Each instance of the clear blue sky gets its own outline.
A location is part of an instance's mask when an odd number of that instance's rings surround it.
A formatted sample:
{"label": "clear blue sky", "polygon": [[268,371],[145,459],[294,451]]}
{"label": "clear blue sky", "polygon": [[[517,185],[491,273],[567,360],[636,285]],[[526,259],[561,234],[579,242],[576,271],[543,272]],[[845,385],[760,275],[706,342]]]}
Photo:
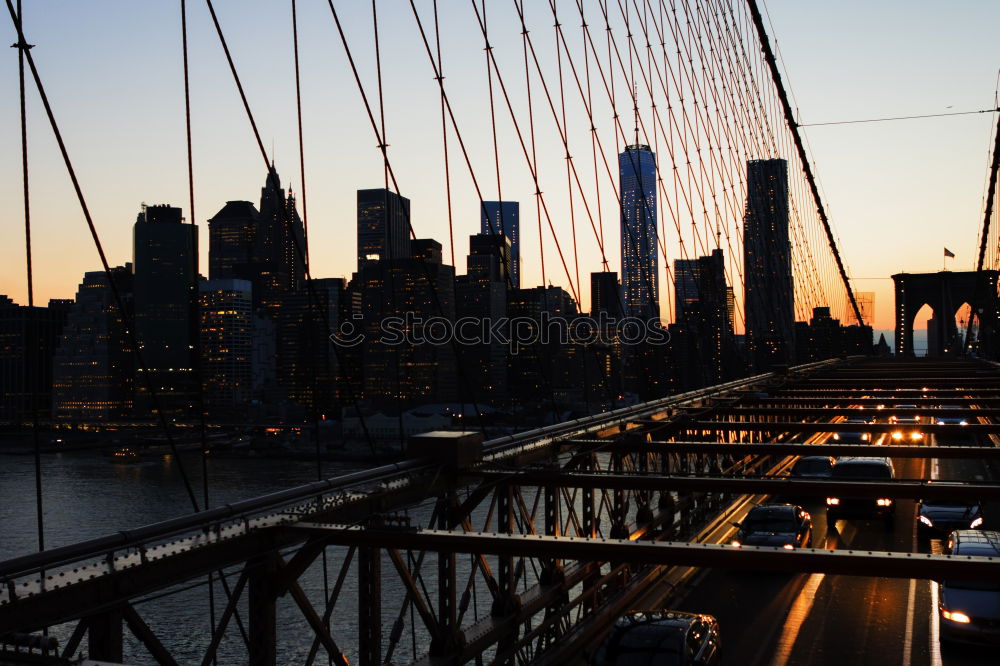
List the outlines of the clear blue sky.
{"label": "clear blue sky", "polygon": [[[26,0],[26,30],[111,262],[131,260],[131,226],[141,203],[170,203],[187,209],[178,2]],[[914,1],[825,3],[769,0],[767,7],[803,123],[991,108],[1000,62],[1000,4],[985,0],[948,3]],[[944,245],[956,253],[955,270],[972,267],[981,213],[993,114],[954,118],[810,128],[806,131],[845,258],[855,276],[885,278],[893,272],[939,270]],[[355,190],[382,185],[381,161],[325,1],[299,0],[313,274],[349,276],[354,267]],[[380,1],[389,144],[403,194],[413,199],[413,222],[419,235],[448,240],[441,158],[439,110],[434,80],[406,1]],[[229,199],[258,200],[264,171],[204,3],[189,0],[195,146],[196,218],[202,224]],[[289,2],[217,0],[216,5],[269,151],[272,143],[283,182],[299,189]],[[29,101],[37,298],[72,297],[83,272],[100,266],[35,94]],[[441,0],[446,81],[487,198],[496,198],[482,43],[469,2]],[[0,194],[7,203],[0,232],[0,292],[25,302],[23,235],[21,212],[16,53],[10,48],[0,64],[0,125]],[[535,98],[544,186],[561,240],[569,247],[564,163],[542,98]],[[516,103],[524,107],[520,39],[512,2],[490,2],[489,25]],[[503,197],[519,199],[533,222],[532,185],[504,110],[499,106]],[[451,153],[457,264],[463,269],[468,235],[478,230],[476,195],[457,152]],[[368,90],[374,91],[371,19],[367,2],[338,2]],[[547,68],[552,62],[554,35],[546,3],[531,3],[529,22]],[[597,244],[577,201],[577,232],[582,275],[599,268]],[[877,291],[878,327],[891,328],[891,281],[859,281],[856,288]],[[589,142],[573,89],[566,90],[571,116],[581,130],[571,138],[576,159],[589,161]],[[536,231],[523,232],[525,282],[540,282]],[[603,201],[609,261],[618,270],[617,218]],[[580,39],[574,2],[559,2],[569,39]],[[546,230],[548,279],[566,284]],[[599,124],[609,144],[614,141],[607,110],[598,105]],[[5,13],[0,24],[8,45],[15,35]],[[428,22],[430,1],[417,2]],[[202,249],[207,252],[207,229],[202,229]]]}

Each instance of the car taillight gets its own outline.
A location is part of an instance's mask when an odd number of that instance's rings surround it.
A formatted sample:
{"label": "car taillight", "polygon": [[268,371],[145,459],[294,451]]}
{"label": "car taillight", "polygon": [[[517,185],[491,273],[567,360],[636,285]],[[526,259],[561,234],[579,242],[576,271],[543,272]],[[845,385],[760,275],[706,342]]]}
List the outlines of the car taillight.
{"label": "car taillight", "polygon": [[958,623],[967,624],[971,622],[970,618],[967,614],[957,611],[949,611],[942,608],[942,614],[945,619]]}

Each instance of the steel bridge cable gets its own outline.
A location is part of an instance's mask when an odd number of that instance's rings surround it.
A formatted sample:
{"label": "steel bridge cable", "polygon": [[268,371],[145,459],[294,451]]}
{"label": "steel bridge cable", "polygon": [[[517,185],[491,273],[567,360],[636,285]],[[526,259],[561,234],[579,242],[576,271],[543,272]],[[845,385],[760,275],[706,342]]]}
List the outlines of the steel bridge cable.
{"label": "steel bridge cable", "polygon": [[[32,47],[23,39],[23,14],[22,1],[18,0],[15,21],[18,32],[18,41],[12,46],[18,49],[19,95],[22,171],[24,229],[28,307],[27,330],[32,332],[36,316],[34,304],[33,271],[31,233],[30,198],[26,109],[26,91],[24,66],[25,52]],[[26,404],[31,413],[33,446],[37,543],[39,552],[45,550],[45,538],[41,462],[41,446],[39,428],[37,393],[32,390],[26,392],[28,396]],[[35,331],[36,340],[40,347],[40,331]],[[32,357],[40,359],[40,354],[32,354]]]}
{"label": "steel bridge cable", "polygon": [[[248,101],[240,78],[216,13],[212,0],[205,0],[211,17],[253,133],[254,137],[268,174],[268,182],[273,184],[273,170]],[[303,264],[309,307],[319,309],[328,339],[332,339],[333,333],[330,326],[328,308],[319,302],[312,280],[310,266],[301,243],[292,228],[292,221],[286,207],[281,207],[282,213],[287,232],[293,243],[297,257]],[[365,438],[371,452],[375,454],[375,447],[363,413],[356,397],[352,395],[352,402]],[[341,359],[339,346],[332,343],[331,347],[339,363]]]}
{"label": "steel bridge cable", "polygon": [[[159,397],[152,383],[135,336],[134,327],[129,325],[129,320],[120,291],[113,275],[80,185],[36,66],[28,48],[21,48],[30,70],[59,149],[92,238],[97,250],[117,309],[143,375],[147,390],[149,392],[172,453],[177,461],[178,469],[183,480],[186,492],[195,512],[199,511],[199,506],[185,468],[180,457],[168,423],[159,402]],[[10,17],[18,33],[18,44],[27,45],[12,0],[6,0]]]}
{"label": "steel bridge cable", "polygon": [[[186,0],[180,0],[182,61],[183,71],[184,104],[189,210],[191,225],[191,281],[188,286],[191,311],[200,318],[200,304],[198,278],[198,228],[195,208],[193,156],[188,47]],[[191,360],[196,386],[196,397],[198,409],[203,502],[205,509],[210,508],[207,430],[204,399],[204,389],[202,378],[200,324],[194,340],[193,351]],[[209,572],[207,578],[208,588],[210,629],[214,632],[216,624],[213,573]]]}
{"label": "steel bridge cable", "polygon": [[[360,75],[337,12],[332,1],[328,0],[328,4],[360,94],[376,138],[383,153],[385,171],[396,192],[400,192],[399,184],[394,171],[385,151],[386,144],[368,97],[360,78]],[[471,394],[471,385],[465,372],[461,349],[456,341],[452,339],[451,344],[458,361],[459,378],[468,388]],[[423,264],[424,273],[437,309],[443,314],[444,308],[426,263]],[[486,432],[482,412],[479,408],[478,402],[473,401],[473,406],[476,411],[480,429],[485,438]],[[411,239],[416,239],[415,231],[408,211],[404,210],[404,214]],[[425,35],[424,42],[435,70],[436,76],[440,76]],[[464,145],[459,134],[460,145]],[[447,110],[451,115],[450,103]]]}
{"label": "steel bridge cable", "polygon": [[[452,127],[455,133],[474,187],[481,203],[481,213],[488,218],[485,207],[483,203],[484,199],[482,191],[468,152],[448,97],[444,89],[443,78],[436,63],[421,19],[416,9],[415,5],[411,0],[411,9],[427,54],[435,74],[434,78],[438,83]],[[536,190],[536,204],[540,200],[544,207],[544,201],[541,197],[541,193],[534,170],[531,165],[531,158],[527,158],[527,152],[520,129],[515,117],[501,77],[497,69],[498,80],[505,95],[505,99],[514,122],[514,126],[521,141],[522,150],[529,162],[529,170],[531,168]],[[559,412],[556,404],[554,392],[551,381],[543,369],[542,363],[534,367],[536,367],[543,382],[548,389],[552,403],[553,413]],[[500,261],[506,270],[508,286],[513,289],[511,279],[511,273],[507,267],[507,259],[500,253]],[[492,233],[497,234],[497,232],[494,228],[492,219],[487,219]],[[560,246],[553,230],[553,236],[556,242],[557,248],[560,252],[560,257],[562,257]],[[532,152],[534,149],[533,118],[532,119]],[[543,281],[544,284],[544,252],[542,255]],[[475,4],[475,0],[471,0],[473,8],[478,14],[478,10]],[[531,108],[530,97],[530,79],[529,82],[529,117]],[[543,297],[547,298],[544,285],[543,283]],[[578,300],[574,289],[574,299]],[[487,53],[492,55],[492,51],[488,49]],[[571,279],[567,269],[567,278]],[[539,214],[539,226],[541,222],[541,218]],[[496,65],[494,61],[494,69],[496,69]],[[565,262],[563,262],[564,268],[566,268]],[[551,220],[549,220],[550,227],[551,229]],[[542,238],[540,231],[540,238]],[[346,39],[345,44],[346,49]]]}
{"label": "steel bridge cable", "polygon": [[[303,240],[305,260],[309,264],[309,245],[303,119],[301,97],[301,79],[299,53],[297,6],[296,0],[291,0],[291,15],[293,46],[293,58],[295,78],[296,108],[300,177],[300,184],[302,195],[303,225]],[[317,480],[322,480],[324,475],[321,451],[321,435],[318,405],[321,395],[318,390],[318,381],[315,363],[310,363],[310,369],[312,382],[313,424],[315,448]],[[315,310],[309,307],[309,324],[307,332],[310,350],[316,355],[320,346],[315,338]],[[327,549],[323,548],[321,555],[321,562],[324,598],[329,595],[329,583]],[[332,380],[333,375],[328,354],[322,354],[327,381]],[[333,656],[328,653],[328,661],[332,664]],[[330,626],[328,621],[325,626],[329,633]],[[326,347],[330,344],[327,340]]]}
{"label": "steel bridge cable", "polygon": [[756,0],[747,0],[765,57],[773,78],[784,112],[785,118],[792,133],[803,169],[813,195],[819,216],[827,236],[828,241],[850,301],[853,311],[859,325],[864,325],[860,310],[841,258],[812,172],[782,81],[757,5]]}

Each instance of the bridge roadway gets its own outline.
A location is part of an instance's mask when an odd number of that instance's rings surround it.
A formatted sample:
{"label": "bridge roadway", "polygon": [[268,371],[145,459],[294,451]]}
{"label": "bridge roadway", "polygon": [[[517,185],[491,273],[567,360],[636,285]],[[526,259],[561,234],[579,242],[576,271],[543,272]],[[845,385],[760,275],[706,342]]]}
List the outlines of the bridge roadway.
{"label": "bridge roadway", "polygon": [[[856,553],[753,551],[684,543],[727,543],[730,525],[765,495],[738,495],[724,484],[776,482],[754,477],[787,469],[797,441],[820,449],[852,400],[927,405],[961,402],[971,410],[983,407],[973,396],[1000,388],[1000,380],[986,364],[856,363],[818,364],[783,375],[764,376],[488,443],[482,464],[457,474],[428,460],[414,460],[319,483],[71,547],[0,563],[0,632],[33,630],[82,618],[62,652],[74,656],[86,636],[90,657],[121,660],[121,627],[124,622],[160,664],[175,662],[129,602],[225,567],[248,565],[231,578],[233,600],[246,588],[249,601],[232,601],[224,610],[202,663],[209,662],[230,618],[249,615],[248,662],[258,664],[283,663],[275,650],[276,600],[287,593],[315,632],[313,654],[321,644],[337,662],[378,663],[397,644],[408,608],[429,663],[463,662],[481,655],[498,662],[583,663],[609,621],[625,608],[670,606],[715,614],[723,628],[726,664],[943,663],[986,663],[977,651],[939,652],[930,575],[975,578],[1000,568],[996,561],[959,562],[944,556],[915,555],[913,501],[901,498],[893,532],[861,520],[826,524],[822,487],[786,483],[815,517],[814,534],[821,549],[852,549]],[[982,448],[948,448],[948,459],[908,448],[896,464],[899,475],[908,479],[951,478],[971,482],[960,491],[995,496],[992,419],[976,416]],[[357,554],[358,599],[340,600],[357,614],[356,636],[346,635],[340,609],[332,633],[325,628],[334,604],[310,599],[296,580],[323,550],[339,546]],[[400,526],[398,508],[433,499],[436,532]],[[746,455],[684,452],[682,442],[719,439],[748,445]],[[811,408],[839,408],[808,415],[802,428],[792,428],[788,415],[753,409],[785,410],[808,397]],[[384,597],[380,561],[391,562],[401,580],[401,600]],[[469,589],[476,578],[484,585],[486,618],[468,619]],[[424,549],[435,552],[437,577],[420,571]],[[771,457],[759,455],[760,442],[783,442]],[[887,391],[884,379],[898,372],[901,391]],[[455,552],[480,552],[465,568]],[[729,476],[711,493],[707,474],[717,476]],[[397,622],[388,636],[381,629],[398,609]],[[351,573],[348,556],[337,580]],[[739,492],[775,492],[767,485]],[[704,490],[683,486],[698,477]],[[761,573],[774,568],[805,573]],[[660,478],[659,500],[650,483]],[[871,493],[895,492],[884,487],[866,489]],[[893,578],[861,577],[875,571]],[[896,552],[866,557],[867,550]],[[975,378],[964,392],[963,376]],[[730,421],[754,422],[744,429]],[[666,452],[676,439],[678,452]]]}
{"label": "bridge roadway", "polygon": [[[983,647],[941,648],[937,638],[936,585],[928,580],[808,574],[759,573],[728,569],[705,570],[704,574],[683,598],[672,601],[674,606],[687,611],[710,613],[718,617],[724,632],[724,664],[790,666],[824,664],[878,665],[909,664],[916,666],[947,664],[996,665],[996,651]],[[839,520],[829,525],[823,500],[814,498],[788,498],[801,504],[812,514],[814,539],[825,548],[883,551],[917,552],[914,501],[899,501],[894,529],[887,533],[881,521]],[[894,460],[898,475],[913,478],[937,478],[979,481],[995,478],[992,469],[982,460],[928,459]],[[995,512],[987,528],[1000,529]],[[940,553],[941,542],[932,539],[932,552]]]}

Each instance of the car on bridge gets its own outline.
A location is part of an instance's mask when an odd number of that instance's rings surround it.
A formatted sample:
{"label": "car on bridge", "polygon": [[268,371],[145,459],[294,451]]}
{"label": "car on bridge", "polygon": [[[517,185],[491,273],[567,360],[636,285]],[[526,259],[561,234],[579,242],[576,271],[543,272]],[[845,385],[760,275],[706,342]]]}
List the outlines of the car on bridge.
{"label": "car on bridge", "polygon": [[[838,518],[882,518],[887,529],[891,529],[894,523],[895,503],[891,497],[827,497],[826,502],[828,509],[828,526],[832,527]],[[836,459],[832,472],[831,479],[845,481],[892,481],[895,477],[894,468],[889,458],[879,457],[841,457]]]}
{"label": "car on bridge", "polygon": [[934,417],[934,422],[939,425],[968,425],[968,419],[964,417],[951,416],[947,415],[949,410],[954,410],[963,409],[963,407],[958,405],[941,405],[937,408],[942,411],[940,414]]}
{"label": "car on bridge", "polygon": [[626,666],[636,664],[653,664],[665,666],[716,666],[721,663],[721,649],[719,625],[715,618],[709,615],[663,610],[641,610],[629,612],[617,619],[604,640],[596,650],[591,663],[595,666]]}
{"label": "car on bridge", "polygon": [[[870,432],[866,432],[863,428],[859,428],[857,431],[841,432],[832,433],[831,442],[841,444],[869,444],[872,440],[872,436]],[[862,426],[869,425],[869,421],[863,418],[856,418],[852,417],[846,419],[841,423]]]}
{"label": "car on bridge", "polygon": [[779,547],[789,550],[806,547],[811,541],[812,522],[810,514],[800,506],[788,504],[763,504],[751,509],[742,523],[733,523],[739,530],[731,545],[737,548],[744,546],[766,546]]}
{"label": "car on bridge", "polygon": [[[938,609],[941,619],[939,626],[939,637],[942,642],[955,642],[1000,644],[1000,580],[982,581],[945,580],[938,583]],[[952,555],[989,557],[1000,558],[1000,531],[957,530],[949,536],[946,552]]]}
{"label": "car on bridge", "polygon": [[[916,515],[918,542],[922,545],[927,543],[932,538],[946,538],[951,531],[960,530],[976,529],[982,526],[984,520],[981,503],[974,501],[939,499],[932,500],[926,499],[920,501],[917,506]],[[936,486],[948,485],[948,482],[929,482]]]}
{"label": "car on bridge", "polygon": [[[919,427],[921,420],[921,416],[898,416],[894,415],[889,418],[890,423],[894,424],[898,427],[892,430],[891,436],[892,440],[897,442],[910,441],[919,441],[923,439],[923,433]],[[895,404],[894,409],[917,409],[917,405],[913,404]]]}
{"label": "car on bridge", "polygon": [[791,478],[804,479],[827,479],[831,477],[835,458],[828,456],[801,456],[794,464],[789,474]]}

